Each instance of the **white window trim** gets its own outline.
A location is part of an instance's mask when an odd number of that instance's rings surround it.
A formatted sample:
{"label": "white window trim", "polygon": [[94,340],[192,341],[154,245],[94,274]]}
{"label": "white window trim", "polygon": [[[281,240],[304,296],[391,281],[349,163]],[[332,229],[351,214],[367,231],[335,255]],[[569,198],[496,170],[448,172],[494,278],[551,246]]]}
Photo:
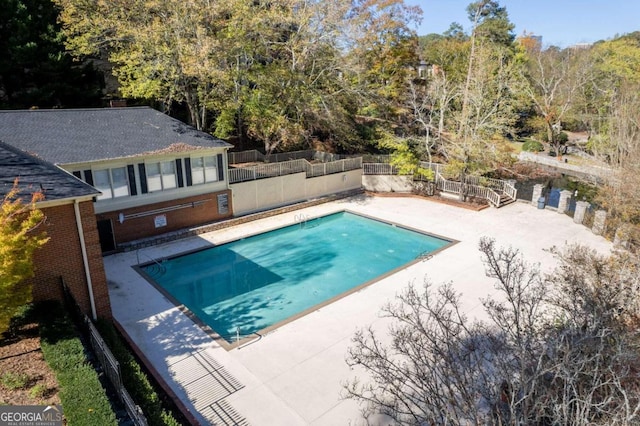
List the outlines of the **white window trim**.
{"label": "white window trim", "polygon": [[[129,183],[129,179],[128,172],[126,164],[125,166],[117,166],[106,168],[100,169],[96,169],[92,170],[93,179],[95,188],[100,190],[102,194],[96,198],[101,201],[102,200],[122,198],[131,196]],[[124,169],[124,173],[126,194],[115,196],[113,173],[113,169]],[[106,170],[107,174],[109,187],[109,192],[104,191],[96,186],[96,174],[99,172],[105,172]],[[81,172],[84,179],[86,179],[86,176],[84,176],[84,172]]]}
{"label": "white window trim", "polygon": [[[195,156],[191,158],[191,167],[192,185],[194,186],[217,182],[219,181],[218,159],[217,154],[210,154],[212,155]],[[214,166],[208,170],[214,170],[213,179],[207,179],[211,172],[207,173],[206,159],[208,158],[212,159]],[[204,181],[196,183],[193,178],[196,174],[196,172],[202,174],[203,180]],[[194,160],[202,160],[202,166],[194,167]]]}

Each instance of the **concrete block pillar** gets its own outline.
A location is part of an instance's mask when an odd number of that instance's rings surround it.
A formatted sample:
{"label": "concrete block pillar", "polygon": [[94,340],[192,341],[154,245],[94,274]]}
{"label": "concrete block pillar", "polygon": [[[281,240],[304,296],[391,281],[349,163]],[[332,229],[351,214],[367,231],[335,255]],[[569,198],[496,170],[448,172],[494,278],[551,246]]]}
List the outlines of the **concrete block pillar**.
{"label": "concrete block pillar", "polygon": [[605,210],[597,210],[594,215],[594,220],[592,228],[592,232],[597,235],[602,235],[605,230],[606,219],[607,213]]}
{"label": "concrete block pillar", "polygon": [[631,233],[631,229],[630,225],[623,224],[616,231],[613,243],[614,247],[618,249],[628,249],[630,240]]}
{"label": "concrete block pillar", "polygon": [[541,184],[535,184],[533,188],[533,191],[531,203],[535,206],[537,206],[538,200],[542,195],[544,186]]}
{"label": "concrete block pillar", "polygon": [[572,192],[567,190],[564,190],[560,192],[559,204],[558,205],[557,212],[563,214],[566,212],[569,206],[569,202],[572,194]]}
{"label": "concrete block pillar", "polygon": [[581,224],[583,223],[585,216],[586,211],[589,205],[589,203],[585,201],[579,201],[576,203],[576,207],[574,215],[574,223]]}

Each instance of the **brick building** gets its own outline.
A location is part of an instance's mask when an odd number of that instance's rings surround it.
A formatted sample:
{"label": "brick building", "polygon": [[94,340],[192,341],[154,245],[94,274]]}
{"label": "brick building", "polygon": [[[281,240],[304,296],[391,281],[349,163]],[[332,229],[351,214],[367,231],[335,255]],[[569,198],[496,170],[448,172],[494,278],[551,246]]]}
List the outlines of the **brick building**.
{"label": "brick building", "polygon": [[47,215],[46,229],[51,239],[35,256],[34,296],[36,300],[60,297],[60,279],[68,285],[85,312],[110,317],[108,295],[101,254],[116,251],[121,243],[232,217],[233,212],[227,174],[227,151],[231,145],[148,107],[125,108],[0,111],[0,191],[7,192],[17,176],[25,196],[41,188],[46,199],[38,205]]}
{"label": "brick building", "polygon": [[36,251],[34,257],[35,275],[32,280],[34,301],[62,298],[62,281],[64,281],[83,310],[94,317],[99,316],[109,318],[111,314],[109,298],[96,225],[96,219],[93,207],[93,200],[99,193],[96,189],[49,163],[43,161],[0,141],[0,196],[4,197],[13,187],[14,181],[17,177],[21,196],[27,204],[34,192],[44,192],[45,198],[36,205],[45,213],[46,219],[39,229],[45,231],[50,239],[44,246]]}

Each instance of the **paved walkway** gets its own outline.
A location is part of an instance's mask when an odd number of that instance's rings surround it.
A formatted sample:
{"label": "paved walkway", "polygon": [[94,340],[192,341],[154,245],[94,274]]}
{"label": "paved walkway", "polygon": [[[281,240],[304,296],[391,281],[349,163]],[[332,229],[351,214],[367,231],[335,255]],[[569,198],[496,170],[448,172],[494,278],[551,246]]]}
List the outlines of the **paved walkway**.
{"label": "paved walkway", "polygon": [[[603,252],[610,250],[611,244],[566,216],[550,210],[539,210],[529,204],[515,203],[500,209],[487,209],[477,212],[417,198],[394,198],[358,196],[305,209],[162,245],[106,257],[105,264],[114,316],[161,376],[202,424],[285,425],[366,425],[355,401],[341,399],[342,384],[355,376],[344,361],[354,331],[369,325],[383,333],[387,325],[378,315],[380,307],[410,283],[421,284],[426,277],[435,284],[451,281],[462,296],[463,307],[470,317],[483,318],[480,299],[494,292],[493,282],[486,278],[478,249],[478,241],[483,236],[493,237],[499,245],[510,245],[520,249],[530,263],[542,263],[547,270],[556,261],[545,249],[570,243],[582,243]],[[132,269],[132,265],[248,235],[294,223],[296,215],[301,213],[313,217],[345,209],[380,218],[461,241],[432,258],[415,264],[366,288],[281,327],[252,343],[230,351],[223,349]]]}

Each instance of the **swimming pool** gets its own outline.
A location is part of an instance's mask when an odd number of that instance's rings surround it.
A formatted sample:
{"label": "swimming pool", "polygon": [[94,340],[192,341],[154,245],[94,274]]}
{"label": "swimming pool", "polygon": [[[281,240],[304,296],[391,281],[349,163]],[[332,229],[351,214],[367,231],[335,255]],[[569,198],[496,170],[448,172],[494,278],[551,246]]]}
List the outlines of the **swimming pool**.
{"label": "swimming pool", "polygon": [[334,299],[343,296],[453,243],[453,241],[348,212],[341,212],[313,219],[303,219],[299,223],[235,241],[140,266],[140,269],[148,280],[179,305],[183,305],[218,336],[232,343],[238,335],[247,336],[277,327],[292,318],[305,314]]}

